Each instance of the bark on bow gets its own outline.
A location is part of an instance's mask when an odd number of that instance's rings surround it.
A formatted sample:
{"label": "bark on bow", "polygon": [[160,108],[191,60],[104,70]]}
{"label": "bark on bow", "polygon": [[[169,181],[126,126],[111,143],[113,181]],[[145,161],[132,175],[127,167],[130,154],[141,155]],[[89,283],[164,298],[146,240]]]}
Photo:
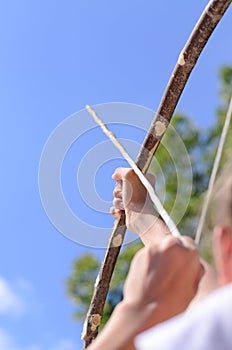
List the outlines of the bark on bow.
{"label": "bark on bow", "polygon": [[[167,128],[179,99],[189,77],[200,55],[210,36],[228,8],[232,0],[211,0],[206,7],[182,51],[181,52],[165,91],[156,115],[146,136],[136,160],[138,166],[145,174],[149,166],[153,156]],[[93,297],[87,314],[82,336],[85,342],[84,348],[87,348],[90,343],[96,338],[102,315],[105,301],[108,291],[111,278],[124,237],[126,229],[125,222],[125,215],[123,212],[121,216],[115,223],[109,241],[108,247],[105,254],[95,286]]]}

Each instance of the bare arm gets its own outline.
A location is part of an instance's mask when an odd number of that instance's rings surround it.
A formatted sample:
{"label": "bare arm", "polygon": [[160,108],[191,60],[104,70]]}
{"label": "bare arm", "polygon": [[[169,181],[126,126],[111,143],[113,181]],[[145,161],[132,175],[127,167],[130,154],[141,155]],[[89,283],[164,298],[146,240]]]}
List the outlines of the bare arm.
{"label": "bare arm", "polygon": [[204,270],[200,262],[199,256],[195,248],[187,238],[181,241],[168,235],[160,245],[155,245],[143,248],[137,253],[132,261],[130,269],[125,283],[123,300],[115,309],[109,321],[103,331],[89,348],[91,350],[132,350],[135,336],[151,327],[172,317],[180,313],[185,310],[196,293],[199,282],[204,272]]}

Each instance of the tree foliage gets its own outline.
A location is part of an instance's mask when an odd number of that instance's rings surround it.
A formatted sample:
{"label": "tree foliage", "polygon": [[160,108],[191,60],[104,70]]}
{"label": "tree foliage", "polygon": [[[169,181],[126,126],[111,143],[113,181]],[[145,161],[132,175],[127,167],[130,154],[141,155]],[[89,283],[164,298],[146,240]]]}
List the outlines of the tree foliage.
{"label": "tree foliage", "polygon": [[[74,262],[70,277],[67,280],[67,291],[69,296],[77,307],[76,311],[73,316],[75,320],[82,321],[84,320],[86,313],[92,297],[94,286],[98,271],[100,267],[100,263],[95,255],[86,254],[74,261]],[[104,314],[102,320],[102,327],[106,323],[114,308],[122,298],[123,284],[129,269],[131,259],[134,255],[142,246],[141,241],[137,240],[132,244],[128,245],[126,249],[123,250],[118,259],[112,279],[111,286],[104,309]]]}
{"label": "tree foliage", "polygon": [[[232,95],[232,66],[224,66],[220,71],[220,94],[221,102],[216,114],[216,119],[214,124],[210,129],[202,131],[193,125],[185,115],[177,113],[173,119],[172,125],[181,137],[188,152],[191,161],[192,175],[192,194],[184,215],[178,225],[181,232],[188,235],[194,235],[197,225],[204,195],[207,188],[209,179],[218,142],[223,126],[229,101]],[[93,292],[94,284],[100,265],[96,256],[89,254],[85,254],[74,262],[70,276],[67,280],[67,291],[69,296],[76,305],[76,310],[74,316],[76,320],[83,321],[90,303]],[[165,200],[164,204],[167,210],[170,212],[174,204],[177,191],[179,191],[176,170],[176,162],[179,162],[178,166],[183,169],[181,181],[183,204],[185,205],[185,191],[189,182],[182,163],[183,159],[175,158],[175,162],[168,151],[169,147],[178,144],[175,133],[170,132],[165,135],[163,144],[160,146],[158,154],[151,164],[149,171],[156,175],[159,188],[159,172],[157,172],[157,163],[165,176]],[[129,268],[130,262],[136,251],[141,248],[142,244],[137,240],[126,247],[119,256],[111,282],[111,286],[104,309],[104,313],[102,325],[107,321],[115,306],[122,299],[123,288],[123,284]],[[210,225],[206,225],[202,245],[202,252],[208,261],[211,257],[211,250],[209,247],[210,235]],[[227,158],[230,154],[232,147],[232,127],[230,127],[221,164],[225,163]],[[175,220],[178,216],[178,209],[172,213]]]}

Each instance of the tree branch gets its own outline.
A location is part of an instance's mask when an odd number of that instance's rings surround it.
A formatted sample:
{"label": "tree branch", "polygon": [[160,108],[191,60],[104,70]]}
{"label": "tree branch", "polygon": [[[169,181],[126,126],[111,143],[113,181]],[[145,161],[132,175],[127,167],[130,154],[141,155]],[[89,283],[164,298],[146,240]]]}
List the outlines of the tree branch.
{"label": "tree branch", "polygon": [[[146,136],[136,160],[136,163],[143,173],[146,173],[156,149],[157,149],[170,121],[181,94],[192,71],[200,55],[210,36],[228,8],[232,0],[212,0],[207,5],[185,46],[181,52],[173,72],[167,86],[155,117]],[[123,212],[121,217],[115,221],[103,262],[102,263],[96,283],[94,293],[92,299],[86,318],[82,336],[85,342],[84,348],[87,348],[90,343],[95,339],[97,335],[110,282],[121,246],[122,245],[126,229],[125,222],[125,215]]]}

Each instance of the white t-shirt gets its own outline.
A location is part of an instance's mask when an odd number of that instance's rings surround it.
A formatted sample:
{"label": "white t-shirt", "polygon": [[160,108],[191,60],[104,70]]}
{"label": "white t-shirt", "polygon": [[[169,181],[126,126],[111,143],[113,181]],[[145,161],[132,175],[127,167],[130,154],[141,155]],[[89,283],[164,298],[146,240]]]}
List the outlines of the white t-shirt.
{"label": "white t-shirt", "polygon": [[136,337],[135,344],[137,350],[232,350],[232,284],[230,284],[225,287],[220,288],[187,312],[180,315],[160,324],[152,328]]}

